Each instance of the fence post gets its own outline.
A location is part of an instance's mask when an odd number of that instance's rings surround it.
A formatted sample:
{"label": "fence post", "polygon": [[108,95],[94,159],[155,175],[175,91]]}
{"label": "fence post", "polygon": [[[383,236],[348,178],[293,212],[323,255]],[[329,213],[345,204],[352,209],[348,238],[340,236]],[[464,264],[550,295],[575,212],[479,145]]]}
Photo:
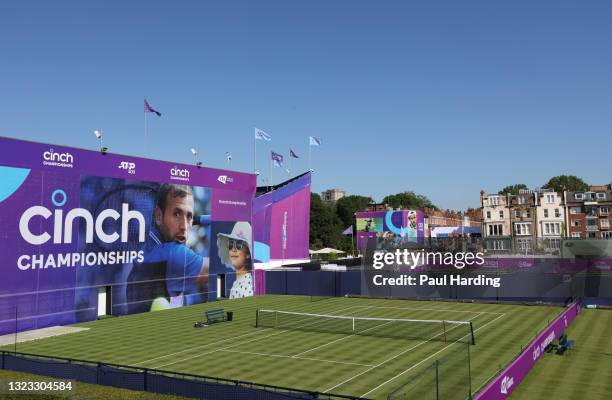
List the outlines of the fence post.
{"label": "fence post", "polygon": [[437,360],[436,359],[435,366],[436,384],[436,400],[439,400],[439,373],[438,369],[439,365],[439,361]]}

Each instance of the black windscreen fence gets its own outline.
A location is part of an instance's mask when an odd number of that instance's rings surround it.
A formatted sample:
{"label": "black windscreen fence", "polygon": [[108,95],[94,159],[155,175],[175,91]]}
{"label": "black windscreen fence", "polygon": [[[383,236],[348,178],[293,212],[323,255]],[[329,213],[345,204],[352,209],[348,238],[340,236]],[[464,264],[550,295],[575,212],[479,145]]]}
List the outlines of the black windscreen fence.
{"label": "black windscreen fence", "polygon": [[172,372],[72,359],[31,354],[2,351],[0,365],[2,369],[17,371],[69,380],[76,380],[84,383],[105,385],[121,388],[202,399],[221,400],[304,400],[325,399],[332,400],[351,399],[356,400],[358,397],[329,394],[248,382]]}

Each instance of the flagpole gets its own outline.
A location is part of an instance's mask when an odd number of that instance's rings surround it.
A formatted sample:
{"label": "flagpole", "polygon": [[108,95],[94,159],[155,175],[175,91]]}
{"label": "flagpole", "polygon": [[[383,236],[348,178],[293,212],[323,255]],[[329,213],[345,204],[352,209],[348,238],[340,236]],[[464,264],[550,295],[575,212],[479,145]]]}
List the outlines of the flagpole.
{"label": "flagpole", "polygon": [[309,173],[312,169],[311,168],[311,151],[312,145],[310,143],[310,138],[309,140],[309,161],[308,159]]}
{"label": "flagpole", "polygon": [[147,112],[145,109],[144,114],[144,148],[145,158],[147,155]]}
{"label": "flagpole", "polygon": [[253,173],[256,173],[256,143],[257,139],[254,134],[254,151],[253,168]]}
{"label": "flagpole", "polygon": [[270,159],[270,176],[269,174],[270,180],[270,189],[271,191],[273,186],[272,179],[272,165],[273,161],[272,160],[272,156]]}
{"label": "flagpole", "polygon": [[352,229],[351,238],[352,236],[352,242],[351,240],[352,248],[352,255],[355,256],[354,249],[354,235],[355,229]]}

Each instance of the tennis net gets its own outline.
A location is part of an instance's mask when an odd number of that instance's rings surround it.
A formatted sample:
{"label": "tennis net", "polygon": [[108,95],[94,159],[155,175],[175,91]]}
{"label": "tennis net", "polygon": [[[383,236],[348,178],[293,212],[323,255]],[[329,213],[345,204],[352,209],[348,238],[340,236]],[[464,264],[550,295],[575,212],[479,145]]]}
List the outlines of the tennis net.
{"label": "tennis net", "polygon": [[259,309],[256,313],[256,327],[292,330],[299,330],[332,333],[406,339],[424,339],[448,342],[461,342],[475,344],[473,329],[471,321],[433,320],[403,319],[399,318],[363,317],[337,315],[304,313],[287,311]]}

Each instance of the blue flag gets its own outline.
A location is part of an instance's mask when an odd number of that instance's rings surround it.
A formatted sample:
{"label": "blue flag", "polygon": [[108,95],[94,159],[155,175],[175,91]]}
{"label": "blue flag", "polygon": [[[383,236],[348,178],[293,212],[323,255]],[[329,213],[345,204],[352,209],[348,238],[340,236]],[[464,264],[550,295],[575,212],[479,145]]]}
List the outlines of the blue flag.
{"label": "blue flag", "polygon": [[271,141],[271,136],[262,130],[255,128],[255,139],[269,141]]}
{"label": "blue flag", "polygon": [[290,150],[290,156],[297,159],[298,158],[300,157],[291,149]]}
{"label": "blue flag", "polygon": [[321,139],[313,136],[310,136],[309,141],[310,146],[320,146],[321,144]]}

